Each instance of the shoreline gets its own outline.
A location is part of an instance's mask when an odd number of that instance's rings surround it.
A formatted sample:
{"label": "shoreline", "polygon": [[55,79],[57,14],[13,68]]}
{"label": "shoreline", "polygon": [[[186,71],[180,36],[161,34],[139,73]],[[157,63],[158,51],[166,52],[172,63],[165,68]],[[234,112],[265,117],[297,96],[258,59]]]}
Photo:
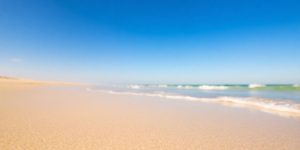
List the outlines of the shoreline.
{"label": "shoreline", "polygon": [[271,99],[262,98],[248,97],[239,97],[225,96],[221,96],[213,98],[206,98],[196,97],[185,95],[175,94],[161,93],[129,92],[125,91],[119,92],[111,90],[107,90],[97,89],[86,88],[86,91],[91,92],[98,92],[110,94],[115,95],[125,95],[151,97],[161,98],[165,99],[174,100],[180,100],[193,102],[208,103],[218,104],[220,105],[232,107],[237,107],[241,108],[258,110],[262,112],[268,113],[279,116],[284,117],[291,118],[300,119],[300,104],[294,103],[290,101],[286,100],[287,101],[275,101]]}

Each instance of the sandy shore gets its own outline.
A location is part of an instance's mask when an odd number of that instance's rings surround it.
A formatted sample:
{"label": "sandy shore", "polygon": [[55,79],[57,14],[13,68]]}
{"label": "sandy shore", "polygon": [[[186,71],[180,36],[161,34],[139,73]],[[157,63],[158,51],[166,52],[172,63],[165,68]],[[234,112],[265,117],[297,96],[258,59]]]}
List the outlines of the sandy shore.
{"label": "sandy shore", "polygon": [[251,149],[255,150],[264,149],[272,150],[276,149],[281,150],[300,150],[300,122],[298,119],[286,118],[253,110],[239,108],[235,108],[212,104],[191,102],[176,100],[169,100],[158,98],[138,96],[112,95],[94,92],[88,92],[82,87],[69,87],[51,83],[43,82],[6,79],[0,79],[0,149],[6,150],[55,149],[73,150],[80,149],[101,149],[130,150],[157,149],[172,150],[193,149],[197,150],[202,149]]}

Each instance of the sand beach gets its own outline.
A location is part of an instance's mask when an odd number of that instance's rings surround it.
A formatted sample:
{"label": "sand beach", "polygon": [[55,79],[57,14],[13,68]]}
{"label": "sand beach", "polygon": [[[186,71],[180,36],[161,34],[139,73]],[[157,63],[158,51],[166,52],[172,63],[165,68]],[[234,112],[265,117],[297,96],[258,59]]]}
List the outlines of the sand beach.
{"label": "sand beach", "polygon": [[55,149],[73,150],[80,149],[93,149],[138,150],[163,149],[168,150],[197,149],[250,149],[261,150],[259,149],[298,150],[300,147],[300,119],[282,117],[258,111],[241,108],[234,108],[221,105],[205,103],[199,103],[177,100],[171,100],[159,98],[139,96],[113,95],[103,93],[87,91],[84,86],[68,86],[56,84],[55,85],[40,81],[29,82],[24,80],[6,79],[2,78],[0,82],[0,149],[9,150],[28,149],[26,150]]}

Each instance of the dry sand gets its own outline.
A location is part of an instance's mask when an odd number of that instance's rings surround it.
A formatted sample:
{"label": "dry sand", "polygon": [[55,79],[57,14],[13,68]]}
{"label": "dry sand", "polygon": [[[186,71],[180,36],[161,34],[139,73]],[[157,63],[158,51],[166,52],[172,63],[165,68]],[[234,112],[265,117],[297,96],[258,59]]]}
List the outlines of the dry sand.
{"label": "dry sand", "polygon": [[83,149],[108,150],[112,149],[117,150],[131,150],[156,149],[173,150],[194,149],[196,150],[203,149],[207,150],[212,149],[251,149],[256,150],[265,149],[272,150],[276,149],[281,150],[300,150],[300,121],[297,119],[285,118],[257,111],[252,111],[241,108],[235,108],[212,104],[194,102],[190,102],[138,96],[110,95],[102,93],[87,92],[83,87],[66,87],[50,84],[43,82],[32,82],[2,78],[0,81],[0,150],[29,150],[33,149],[42,150],[46,149],[53,150],[70,150]]}

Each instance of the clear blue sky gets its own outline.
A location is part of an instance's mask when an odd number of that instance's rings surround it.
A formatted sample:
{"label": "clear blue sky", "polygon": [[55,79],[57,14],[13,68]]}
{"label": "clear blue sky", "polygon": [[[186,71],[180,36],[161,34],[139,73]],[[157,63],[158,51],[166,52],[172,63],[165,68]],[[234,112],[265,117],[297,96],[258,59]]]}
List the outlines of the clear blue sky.
{"label": "clear blue sky", "polygon": [[99,83],[105,82],[126,83],[254,83],[300,83],[300,0],[213,0],[209,1],[193,0],[85,0],[0,0],[0,74],[5,75],[37,79],[88,82]]}

